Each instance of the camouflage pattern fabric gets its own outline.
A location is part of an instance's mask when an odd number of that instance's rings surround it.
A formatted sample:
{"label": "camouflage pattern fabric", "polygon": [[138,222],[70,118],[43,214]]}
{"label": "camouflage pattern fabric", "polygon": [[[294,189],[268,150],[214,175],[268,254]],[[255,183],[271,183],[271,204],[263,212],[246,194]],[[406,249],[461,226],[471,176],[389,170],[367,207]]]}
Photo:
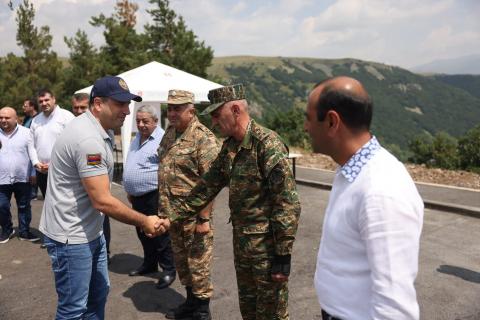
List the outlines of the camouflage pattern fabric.
{"label": "camouflage pattern fabric", "polygon": [[245,88],[241,83],[236,85],[226,86],[215,89],[209,90],[208,97],[211,104],[200,114],[202,115],[206,115],[212,112],[218,108],[225,103],[230,101],[246,99]]}
{"label": "camouflage pattern fabric", "polygon": [[[232,138],[225,139],[219,155],[207,173],[193,189],[190,195],[181,203],[179,212],[171,212],[171,219],[180,219],[186,215],[193,216],[208,204],[225,186],[229,186],[229,198],[230,216],[233,227],[234,254],[242,316],[246,319],[288,319],[287,302],[288,293],[286,285],[280,286],[270,280],[269,275],[274,255],[291,255],[300,215],[300,205],[295,182],[288,158],[288,150],[276,133],[260,126],[251,120],[243,141],[239,143]],[[266,292],[274,292],[268,297],[275,300],[265,301],[259,306],[256,301],[263,298]],[[269,304],[275,305],[276,316],[267,316],[271,310],[267,308]],[[256,318],[249,317],[249,310],[256,310]]]}
{"label": "camouflage pattern fabric", "polygon": [[[171,210],[176,211],[178,205],[199,181],[201,176],[208,170],[213,160],[217,157],[220,147],[219,142],[210,130],[206,127],[195,117],[177,140],[175,127],[169,126],[159,146],[158,152],[160,161],[158,174],[159,188],[159,206],[161,213]],[[212,297],[213,288],[210,277],[210,273],[213,245],[213,230],[203,236],[195,233],[196,218],[191,219],[173,219],[170,232],[176,267],[182,285],[192,287],[194,295],[201,299]]]}
{"label": "camouflage pattern fabric", "polygon": [[[207,234],[200,234],[195,232],[196,223],[196,219],[188,219],[182,222],[172,223],[171,227],[169,232],[172,240],[172,248],[174,255],[175,265],[182,285],[186,287],[192,287],[193,294],[200,299],[204,299],[211,298],[213,293],[213,287],[210,273],[213,254],[213,228]],[[209,224],[212,226],[212,219]]]}

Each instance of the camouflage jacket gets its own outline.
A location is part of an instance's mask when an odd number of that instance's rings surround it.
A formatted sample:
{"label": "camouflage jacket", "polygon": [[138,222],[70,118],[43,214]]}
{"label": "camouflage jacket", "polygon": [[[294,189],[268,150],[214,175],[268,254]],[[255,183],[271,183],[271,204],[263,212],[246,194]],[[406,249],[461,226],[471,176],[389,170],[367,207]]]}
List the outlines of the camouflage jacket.
{"label": "camouflage jacket", "polygon": [[189,194],[191,190],[198,182],[201,176],[207,172],[212,162],[217,156],[220,149],[220,144],[213,133],[199,121],[197,117],[194,117],[187,128],[180,137],[176,138],[176,129],[172,126],[168,127],[160,144],[158,149],[159,161],[158,178],[159,188],[159,207],[162,212],[168,213],[170,206],[176,207],[174,199],[183,197]]}
{"label": "camouflage jacket", "polygon": [[[247,128],[246,134],[241,144],[230,137],[225,140],[219,155],[207,173],[183,202],[181,206],[180,215],[193,215],[207,205],[225,186],[229,186],[229,205],[231,213],[231,219],[234,230],[234,246],[239,243],[244,247],[239,249],[242,254],[247,251],[257,256],[266,254],[270,256],[274,254],[281,255],[291,254],[300,214],[300,205],[295,182],[288,158],[288,150],[276,133],[260,126],[252,119]],[[253,241],[254,238],[261,239]]]}

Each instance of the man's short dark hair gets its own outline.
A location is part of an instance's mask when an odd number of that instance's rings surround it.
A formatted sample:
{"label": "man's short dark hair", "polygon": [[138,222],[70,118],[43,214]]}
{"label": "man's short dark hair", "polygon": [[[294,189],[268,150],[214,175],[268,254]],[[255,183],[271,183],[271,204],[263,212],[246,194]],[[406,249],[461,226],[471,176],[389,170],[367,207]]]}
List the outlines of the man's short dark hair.
{"label": "man's short dark hair", "polygon": [[49,89],[44,88],[44,89],[39,90],[37,96],[37,97],[41,97],[46,95],[48,94],[53,97],[54,97],[54,96],[53,92]]}
{"label": "man's short dark hair", "polygon": [[362,96],[349,91],[334,88],[327,83],[320,96],[317,102],[317,121],[324,121],[327,113],[329,110],[333,110],[337,112],[344,123],[351,129],[359,130],[360,129],[364,129],[369,130],[371,125],[373,110],[373,103],[368,95]]}
{"label": "man's short dark hair", "polygon": [[76,101],[90,100],[88,99],[90,99],[90,95],[87,93],[76,93],[73,95],[73,99]]}
{"label": "man's short dark hair", "polygon": [[38,111],[38,104],[36,100],[34,99],[26,99],[25,102],[27,102],[29,106],[33,107],[35,111],[39,112]]}

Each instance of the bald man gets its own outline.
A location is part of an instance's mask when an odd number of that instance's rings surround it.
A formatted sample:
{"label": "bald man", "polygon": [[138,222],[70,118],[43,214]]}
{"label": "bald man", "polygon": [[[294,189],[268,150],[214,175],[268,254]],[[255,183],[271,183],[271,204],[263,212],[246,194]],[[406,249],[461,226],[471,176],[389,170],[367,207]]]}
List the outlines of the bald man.
{"label": "bald man", "polygon": [[38,241],[39,237],[30,232],[31,212],[30,200],[31,200],[31,183],[36,172],[32,168],[29,156],[29,148],[33,148],[29,129],[17,124],[17,115],[15,110],[10,107],[5,107],[0,110],[0,220],[0,225],[2,229],[0,235],[0,244],[7,243],[14,234],[10,205],[12,193],[15,197],[18,210],[19,232],[19,239],[32,242]]}
{"label": "bald man", "polygon": [[328,155],[341,166],[336,173],[324,220],[314,282],[324,319],[347,319],[351,320],[370,319],[419,319],[419,311],[414,284],[418,269],[419,242],[423,220],[423,202],[418,193],[415,185],[402,163],[381,146],[375,137],[370,133],[373,105],[367,92],[359,81],[346,77],[336,77],[322,82],[315,87],[309,95],[306,114],[305,129],[310,135],[314,152]]}

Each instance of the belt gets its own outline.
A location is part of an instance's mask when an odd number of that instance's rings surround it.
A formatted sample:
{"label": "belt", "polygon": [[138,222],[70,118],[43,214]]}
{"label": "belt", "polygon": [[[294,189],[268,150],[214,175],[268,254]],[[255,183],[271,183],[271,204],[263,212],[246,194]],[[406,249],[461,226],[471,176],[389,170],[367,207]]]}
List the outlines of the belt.
{"label": "belt", "polygon": [[338,318],[332,316],[328,313],[326,311],[322,310],[322,320],[340,320],[342,319]]}

